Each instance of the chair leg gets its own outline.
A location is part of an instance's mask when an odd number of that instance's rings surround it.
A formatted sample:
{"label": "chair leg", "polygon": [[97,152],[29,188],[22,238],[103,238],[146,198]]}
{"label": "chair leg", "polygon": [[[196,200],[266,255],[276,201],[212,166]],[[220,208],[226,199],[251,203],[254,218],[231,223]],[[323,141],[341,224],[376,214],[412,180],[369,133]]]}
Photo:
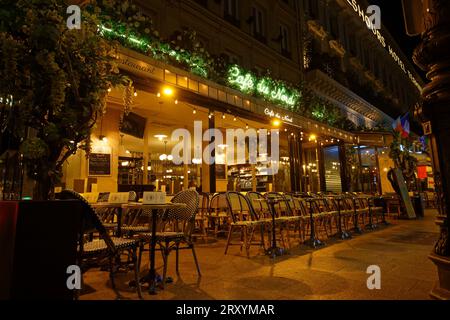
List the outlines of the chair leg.
{"label": "chair leg", "polygon": [[139,246],[138,262],[137,263],[140,271],[140,268],[142,260],[142,254],[144,250],[144,245],[145,245],[143,241],[142,241]]}
{"label": "chair leg", "polygon": [[177,244],[176,247],[176,272],[178,276],[179,273],[179,244]]}
{"label": "chair leg", "polygon": [[110,277],[111,285],[113,289],[116,289],[115,281],[114,276],[114,259],[115,261],[116,257],[110,257],[109,262],[110,273]]}
{"label": "chair leg", "polygon": [[228,235],[227,240],[225,251],[224,255],[225,254],[226,255],[228,250],[229,244],[230,246],[232,231],[233,231],[233,227],[231,226],[230,226]]}
{"label": "chair leg", "polygon": [[168,259],[170,251],[169,248],[169,244],[167,241],[163,250],[164,258],[163,275],[162,279],[162,283],[161,285],[164,290],[165,284],[167,273]]}
{"label": "chair leg", "polygon": [[[245,227],[243,229],[243,238],[244,236],[243,242],[246,252],[247,257],[249,258],[249,253],[248,236],[248,229],[249,228]],[[241,252],[242,250],[242,245],[241,247]]]}
{"label": "chair leg", "polygon": [[200,276],[201,278],[201,273],[197,257],[194,246],[194,244],[190,244],[191,248],[194,259],[196,266],[199,278]]}
{"label": "chair leg", "polygon": [[142,299],[142,293],[141,289],[139,275],[140,277],[140,266],[138,262],[137,253],[137,245],[136,247],[132,249],[132,260],[134,265],[135,281],[138,295],[139,299]]}

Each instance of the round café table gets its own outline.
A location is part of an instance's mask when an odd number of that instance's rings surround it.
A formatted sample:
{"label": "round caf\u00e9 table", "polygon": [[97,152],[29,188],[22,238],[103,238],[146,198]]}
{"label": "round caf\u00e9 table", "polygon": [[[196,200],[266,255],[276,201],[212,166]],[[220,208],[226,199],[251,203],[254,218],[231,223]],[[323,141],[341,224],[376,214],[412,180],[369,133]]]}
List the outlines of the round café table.
{"label": "round caf\u00e9 table", "polygon": [[151,235],[150,248],[149,253],[150,267],[148,275],[141,279],[141,283],[149,283],[149,294],[153,295],[157,294],[156,289],[156,277],[155,262],[156,240],[156,236],[157,218],[158,210],[178,209],[182,208],[186,208],[186,204],[182,203],[174,203],[152,204],[130,203],[125,206],[129,209],[147,209],[151,210],[151,230],[150,228]]}

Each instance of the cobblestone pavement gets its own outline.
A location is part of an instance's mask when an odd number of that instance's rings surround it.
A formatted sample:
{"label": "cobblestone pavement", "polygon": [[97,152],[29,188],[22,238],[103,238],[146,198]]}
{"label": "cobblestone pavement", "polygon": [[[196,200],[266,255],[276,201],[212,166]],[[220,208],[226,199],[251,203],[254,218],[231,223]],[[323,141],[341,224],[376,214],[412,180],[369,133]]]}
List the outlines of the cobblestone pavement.
{"label": "cobblestone pavement", "polygon": [[[190,251],[180,251],[180,277],[175,274],[175,253],[169,257],[169,275],[173,277],[174,282],[166,285],[166,289],[152,297],[144,291],[144,299],[166,299],[189,300],[212,299],[359,299],[429,299],[429,292],[437,279],[436,269],[428,257],[438,236],[438,228],[434,223],[435,211],[427,209],[424,219],[411,221],[399,220],[389,220],[393,223],[344,241],[328,240],[325,247],[313,251],[305,246],[294,245],[289,255],[273,260],[252,247],[250,260],[235,246],[230,248],[228,254],[224,255],[225,240],[221,240],[204,244],[200,243],[196,246],[203,277],[198,278]],[[117,295],[110,287],[108,273],[94,269],[86,273],[84,277],[86,288],[80,300],[105,299],[116,299]],[[117,275],[117,287],[122,299],[137,299],[137,294],[126,284],[133,276],[131,272]],[[369,290],[366,283],[369,276],[366,272],[369,265],[378,265],[381,269],[381,290]],[[162,265],[161,255],[157,253],[157,267]],[[144,260],[143,267],[147,265],[148,260]],[[146,258],[149,253],[143,253]]]}

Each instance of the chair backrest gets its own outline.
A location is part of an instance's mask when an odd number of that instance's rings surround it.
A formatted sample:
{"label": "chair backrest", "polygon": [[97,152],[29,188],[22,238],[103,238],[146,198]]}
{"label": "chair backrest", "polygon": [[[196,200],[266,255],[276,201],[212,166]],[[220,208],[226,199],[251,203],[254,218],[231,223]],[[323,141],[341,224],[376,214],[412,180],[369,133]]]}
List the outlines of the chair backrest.
{"label": "chair backrest", "polygon": [[202,193],[199,193],[199,206],[198,213],[202,218],[209,212],[209,208],[210,202],[209,194],[204,192],[200,192]]}
{"label": "chair backrest", "polygon": [[170,220],[187,221],[191,221],[195,220],[195,216],[198,210],[199,206],[199,195],[196,190],[185,190],[180,192],[173,197],[171,201],[173,203],[181,203],[186,204],[185,208],[170,209],[166,211],[166,214],[164,215],[164,219]]}
{"label": "chair backrest", "polygon": [[226,197],[226,193],[217,193],[212,196],[212,197],[209,204],[209,215],[217,216],[221,213],[228,213],[229,209],[228,202]]}
{"label": "chair backrest", "polygon": [[272,198],[281,199],[281,200],[275,208],[279,211],[278,216],[292,216],[293,214],[292,210],[290,206],[289,201],[285,196],[285,194],[276,192],[270,192],[266,193],[266,198]]}
{"label": "chair backrest", "polygon": [[172,224],[175,229],[174,230],[178,232],[183,232],[188,239],[190,239],[192,235],[193,230],[195,226],[195,217],[198,211],[199,205],[199,195],[196,190],[190,189],[192,190],[185,190],[180,192],[173,197],[171,201],[173,203],[179,203],[186,204],[186,207],[182,208],[168,209],[164,214],[163,218],[162,229],[164,230],[167,223]]}
{"label": "chair backrest", "polygon": [[59,196],[61,200],[78,200],[83,203],[84,211],[83,219],[82,224],[82,228],[80,231],[80,243],[81,253],[83,250],[83,238],[84,234],[90,233],[95,230],[99,233],[100,237],[104,240],[108,248],[111,253],[115,253],[116,251],[114,244],[109,235],[100,218],[95,211],[91,206],[80,194],[75,191],[71,190],[63,190]]}
{"label": "chair backrest", "polygon": [[128,201],[131,202],[138,202],[139,198],[138,200],[138,196],[136,192],[134,191],[129,191],[129,197]]}
{"label": "chair backrest", "polygon": [[244,221],[254,221],[259,219],[255,214],[253,207],[246,197],[242,194],[238,192],[231,191],[226,193],[226,195],[229,207],[229,211],[231,215],[233,222]]}
{"label": "chair backrest", "polygon": [[255,214],[260,218],[270,218],[270,209],[266,201],[259,201],[266,198],[260,193],[251,191],[246,193],[246,197],[253,207]]}
{"label": "chair backrest", "polygon": [[97,202],[108,202],[109,198],[110,192],[102,192],[104,193],[100,193],[98,198]]}

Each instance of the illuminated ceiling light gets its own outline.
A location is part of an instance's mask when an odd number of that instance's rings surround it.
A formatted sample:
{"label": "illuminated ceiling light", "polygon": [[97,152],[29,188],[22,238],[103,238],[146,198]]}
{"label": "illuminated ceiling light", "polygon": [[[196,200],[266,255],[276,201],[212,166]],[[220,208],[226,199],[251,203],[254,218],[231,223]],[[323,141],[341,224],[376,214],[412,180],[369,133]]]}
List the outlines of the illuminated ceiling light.
{"label": "illuminated ceiling light", "polygon": [[109,88],[106,90],[110,93],[112,90],[113,89]]}
{"label": "illuminated ceiling light", "polygon": [[289,130],[286,128],[283,130],[286,132]]}
{"label": "illuminated ceiling light", "polygon": [[272,125],[275,127],[279,127],[281,125],[281,121],[279,119],[275,119],[272,121]]}
{"label": "illuminated ceiling light", "polygon": [[150,167],[149,165],[147,168],[148,171],[151,171],[152,169],[151,165]]}
{"label": "illuminated ceiling light", "polygon": [[225,119],[226,117],[224,113],[222,115],[222,119]]}
{"label": "illuminated ceiling light", "polygon": [[172,96],[174,92],[174,90],[172,88],[168,87],[164,87],[163,90],[163,94],[166,96]]}
{"label": "illuminated ceiling light", "polygon": [[159,98],[161,97],[161,93],[159,91],[157,94],[158,99]]}
{"label": "illuminated ceiling light", "polygon": [[294,133],[292,131],[291,136],[294,136]]}
{"label": "illuminated ceiling light", "polygon": [[193,109],[193,114],[196,114],[197,112],[197,110],[195,109]]}
{"label": "illuminated ceiling light", "polygon": [[208,117],[210,120],[213,116],[213,113],[209,113]]}
{"label": "illuminated ceiling light", "polygon": [[132,153],[128,150],[126,150],[125,152],[126,154],[130,154]]}
{"label": "illuminated ceiling light", "polygon": [[167,160],[167,155],[165,154],[161,154],[159,157],[160,160],[163,161]]}
{"label": "illuminated ceiling light", "polygon": [[103,142],[107,142],[108,140],[106,136],[102,135],[100,135],[99,138],[99,140]]}
{"label": "illuminated ceiling light", "polygon": [[177,99],[175,101],[176,106],[177,104],[178,106],[178,102],[179,103]]}
{"label": "illuminated ceiling light", "polygon": [[233,121],[237,121],[237,118],[235,117],[234,116]]}
{"label": "illuminated ceiling light", "polygon": [[316,140],[317,137],[315,136],[317,135],[311,134],[309,138],[310,142],[312,140]]}
{"label": "illuminated ceiling light", "polygon": [[168,155],[167,158],[167,160],[172,161],[173,160],[173,156],[172,155]]}
{"label": "illuminated ceiling light", "polygon": [[162,134],[158,134],[153,136],[159,140],[160,141],[164,141],[162,140],[166,138],[169,136]]}
{"label": "illuminated ceiling light", "polygon": [[137,97],[138,94],[137,93],[136,88],[134,91],[134,97]]}
{"label": "illuminated ceiling light", "polygon": [[248,123],[247,125],[246,123],[246,129],[250,128],[249,127]]}

